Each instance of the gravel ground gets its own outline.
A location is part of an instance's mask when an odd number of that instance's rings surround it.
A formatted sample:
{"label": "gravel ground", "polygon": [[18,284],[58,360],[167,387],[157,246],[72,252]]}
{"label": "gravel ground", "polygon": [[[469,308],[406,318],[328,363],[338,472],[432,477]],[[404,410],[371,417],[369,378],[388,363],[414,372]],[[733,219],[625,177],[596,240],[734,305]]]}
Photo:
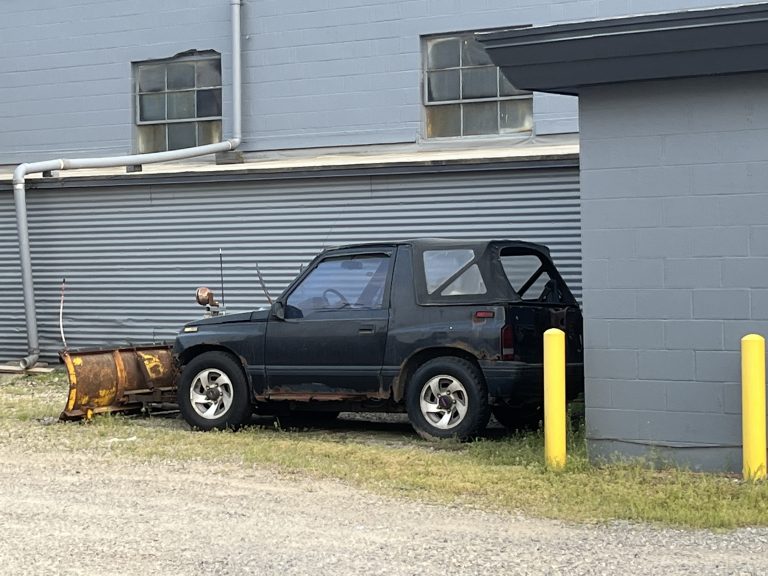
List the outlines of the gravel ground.
{"label": "gravel ground", "polygon": [[389,575],[585,575],[768,574],[768,529],[748,529],[725,533],[660,529],[623,523],[580,525],[453,507],[443,507],[373,495],[339,483],[231,465],[215,468],[197,462],[144,464],[82,454],[36,453],[33,457],[11,448],[0,455],[0,574],[139,575],[257,574],[262,575]]}

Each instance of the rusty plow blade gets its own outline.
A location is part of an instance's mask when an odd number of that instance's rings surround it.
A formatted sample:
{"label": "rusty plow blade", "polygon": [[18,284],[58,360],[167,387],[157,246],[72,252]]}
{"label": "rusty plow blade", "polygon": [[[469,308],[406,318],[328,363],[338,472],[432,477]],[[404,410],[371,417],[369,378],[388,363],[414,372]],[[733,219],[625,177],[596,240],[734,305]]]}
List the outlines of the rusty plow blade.
{"label": "rusty plow blade", "polygon": [[70,385],[66,407],[59,417],[63,420],[73,420],[90,417],[99,413],[139,411],[149,404],[176,403],[175,370],[173,364],[170,345],[152,345],[101,349],[64,350],[59,354],[66,366]]}

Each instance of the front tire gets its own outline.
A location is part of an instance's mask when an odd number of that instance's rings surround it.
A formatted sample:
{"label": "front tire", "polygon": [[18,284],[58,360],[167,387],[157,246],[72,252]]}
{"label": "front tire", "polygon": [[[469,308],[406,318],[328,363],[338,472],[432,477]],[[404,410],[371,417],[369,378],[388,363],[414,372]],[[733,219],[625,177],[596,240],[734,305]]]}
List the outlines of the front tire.
{"label": "front tire", "polygon": [[439,357],[425,363],[413,375],[406,389],[406,407],[410,422],[417,433],[426,440],[435,440],[447,438],[456,438],[463,441],[479,435],[484,431],[489,419],[488,394],[482,375],[477,367],[469,361],[455,357]]}
{"label": "front tire", "polygon": [[212,351],[201,354],[190,361],[184,368],[180,376],[177,397],[182,416],[193,428],[206,431],[216,429],[237,429],[246,423],[252,412],[245,375],[240,365],[228,354],[218,351]]}

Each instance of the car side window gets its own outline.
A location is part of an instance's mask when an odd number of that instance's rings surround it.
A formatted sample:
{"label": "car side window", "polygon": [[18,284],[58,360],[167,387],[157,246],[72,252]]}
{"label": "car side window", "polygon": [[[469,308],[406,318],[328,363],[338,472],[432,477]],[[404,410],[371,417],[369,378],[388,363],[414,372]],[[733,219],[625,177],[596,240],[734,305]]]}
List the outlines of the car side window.
{"label": "car side window", "polygon": [[469,264],[475,259],[475,252],[470,249],[449,249],[447,250],[428,250],[424,252],[423,257],[425,277],[427,286],[427,293],[431,295],[437,292],[441,296],[476,295],[487,293],[486,286],[479,268],[476,264]]}
{"label": "car side window", "polygon": [[319,311],[330,311],[344,309],[379,309],[383,308],[385,287],[391,259],[385,255],[377,254],[375,255],[358,255],[329,258],[320,262],[288,297],[286,304],[286,318],[306,318]]}

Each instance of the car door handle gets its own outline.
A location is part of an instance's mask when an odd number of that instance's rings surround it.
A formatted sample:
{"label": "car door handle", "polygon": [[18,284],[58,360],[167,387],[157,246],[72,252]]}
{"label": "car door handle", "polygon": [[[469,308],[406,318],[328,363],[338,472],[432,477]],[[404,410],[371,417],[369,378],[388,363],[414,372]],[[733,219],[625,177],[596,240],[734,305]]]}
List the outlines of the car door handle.
{"label": "car door handle", "polygon": [[373,325],[362,325],[359,329],[359,334],[373,334],[375,331],[375,326]]}

